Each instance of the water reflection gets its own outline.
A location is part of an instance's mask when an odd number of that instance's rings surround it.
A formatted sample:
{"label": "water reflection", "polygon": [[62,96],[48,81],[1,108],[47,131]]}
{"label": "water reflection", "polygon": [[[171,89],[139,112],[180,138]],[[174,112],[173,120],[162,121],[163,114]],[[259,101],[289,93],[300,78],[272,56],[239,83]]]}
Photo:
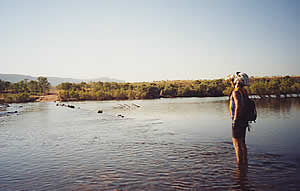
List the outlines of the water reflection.
{"label": "water reflection", "polygon": [[292,107],[295,110],[300,110],[300,98],[286,98],[284,99],[261,99],[255,100],[256,105],[258,109],[262,110],[263,112],[282,113],[287,113],[291,112]]}
{"label": "water reflection", "polygon": [[233,179],[234,181],[237,186],[238,187],[236,187],[231,190],[250,190],[248,179],[248,165],[241,165],[237,167],[235,171]]}

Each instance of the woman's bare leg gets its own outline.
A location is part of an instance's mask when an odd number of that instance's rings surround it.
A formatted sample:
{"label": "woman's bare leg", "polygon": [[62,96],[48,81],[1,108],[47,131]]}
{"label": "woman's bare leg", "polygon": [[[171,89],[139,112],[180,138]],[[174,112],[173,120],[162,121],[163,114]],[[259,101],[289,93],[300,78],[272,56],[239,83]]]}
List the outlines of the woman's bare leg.
{"label": "woman's bare leg", "polygon": [[233,145],[235,149],[236,154],[237,162],[238,165],[242,163],[243,161],[243,154],[242,150],[241,139],[236,138],[232,138],[233,144]]}
{"label": "woman's bare leg", "polygon": [[245,142],[245,138],[240,138],[242,139],[241,142],[242,158],[243,156],[242,161],[243,164],[248,164],[247,152],[247,148]]}

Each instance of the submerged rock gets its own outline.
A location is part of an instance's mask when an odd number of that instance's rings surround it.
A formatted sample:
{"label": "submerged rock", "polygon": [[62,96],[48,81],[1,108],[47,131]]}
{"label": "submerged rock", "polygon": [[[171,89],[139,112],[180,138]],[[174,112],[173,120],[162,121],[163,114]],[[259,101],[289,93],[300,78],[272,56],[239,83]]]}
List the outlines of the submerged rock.
{"label": "submerged rock", "polygon": [[125,115],[119,114],[117,116],[122,118],[126,117],[124,116]]}
{"label": "submerged rock", "polygon": [[19,111],[16,111],[12,112],[6,112],[9,114],[19,113],[17,112]]}
{"label": "submerged rock", "polygon": [[75,107],[74,105],[68,105],[63,103],[61,104],[57,103],[56,106],[60,106],[72,108],[76,108]]}
{"label": "submerged rock", "polygon": [[132,105],[139,108],[140,107],[142,107],[140,105],[133,103],[132,104]]}

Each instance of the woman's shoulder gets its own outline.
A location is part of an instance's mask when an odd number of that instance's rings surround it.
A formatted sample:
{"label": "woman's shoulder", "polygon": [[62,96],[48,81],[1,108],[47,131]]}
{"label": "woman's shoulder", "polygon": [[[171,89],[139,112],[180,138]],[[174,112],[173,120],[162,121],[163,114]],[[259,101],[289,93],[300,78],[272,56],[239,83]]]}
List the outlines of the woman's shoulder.
{"label": "woman's shoulder", "polygon": [[234,88],[232,92],[233,93],[235,94],[240,92],[241,89],[239,88]]}
{"label": "woman's shoulder", "polygon": [[237,97],[241,96],[242,92],[241,94],[241,89],[239,88],[234,88],[234,90],[232,92],[233,97]]}

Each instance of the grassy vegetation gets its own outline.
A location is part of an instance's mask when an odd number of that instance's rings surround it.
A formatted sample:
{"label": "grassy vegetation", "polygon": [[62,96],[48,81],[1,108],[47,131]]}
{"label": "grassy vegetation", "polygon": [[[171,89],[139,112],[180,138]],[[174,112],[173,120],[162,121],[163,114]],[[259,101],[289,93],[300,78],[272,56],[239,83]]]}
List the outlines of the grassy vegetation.
{"label": "grassy vegetation", "polygon": [[[119,83],[113,82],[69,83],[70,82],[62,83],[57,86],[59,99],[63,101],[97,100],[115,100],[138,99],[148,99],[178,97],[213,97],[229,95],[232,90],[230,83],[222,79],[218,79],[216,80],[203,80],[185,81],[187,80],[169,81],[141,82],[135,83]],[[251,84],[247,89],[250,95],[257,95],[263,98],[273,95],[277,96],[291,94],[300,94],[300,77],[294,77],[286,76],[284,77],[270,77],[256,78],[252,77],[250,80]]]}
{"label": "grassy vegetation", "polygon": [[35,101],[38,97],[36,96],[32,96],[28,93],[27,93],[23,92],[25,93],[11,94],[13,93],[1,94],[0,97],[1,102],[6,103],[16,103],[31,102]]}
{"label": "grassy vegetation", "polygon": [[[223,79],[218,79],[216,80],[187,80],[165,81],[145,82],[127,83],[105,82],[95,82],[87,83],[83,82],[79,83],[71,83],[67,82],[59,84],[56,88],[58,89],[58,96],[61,101],[101,100],[116,100],[139,99],[174,98],[172,97],[215,97],[228,95],[232,92],[231,84]],[[0,103],[7,103],[30,102],[35,100],[49,91],[50,85],[46,78],[40,76],[36,81],[32,80],[28,82],[26,79],[16,83],[12,83],[0,80]],[[271,97],[272,94],[280,98],[280,95],[296,94],[300,95],[300,76],[287,76],[283,77],[250,77],[250,86],[246,87],[250,95],[256,95],[262,98]]]}
{"label": "grassy vegetation", "polygon": [[25,79],[21,81],[16,83],[12,83],[7,81],[0,80],[0,103],[11,103],[30,102],[35,101],[39,96],[44,95],[49,91],[50,85],[46,77],[38,77],[37,81],[33,80],[29,81]]}

